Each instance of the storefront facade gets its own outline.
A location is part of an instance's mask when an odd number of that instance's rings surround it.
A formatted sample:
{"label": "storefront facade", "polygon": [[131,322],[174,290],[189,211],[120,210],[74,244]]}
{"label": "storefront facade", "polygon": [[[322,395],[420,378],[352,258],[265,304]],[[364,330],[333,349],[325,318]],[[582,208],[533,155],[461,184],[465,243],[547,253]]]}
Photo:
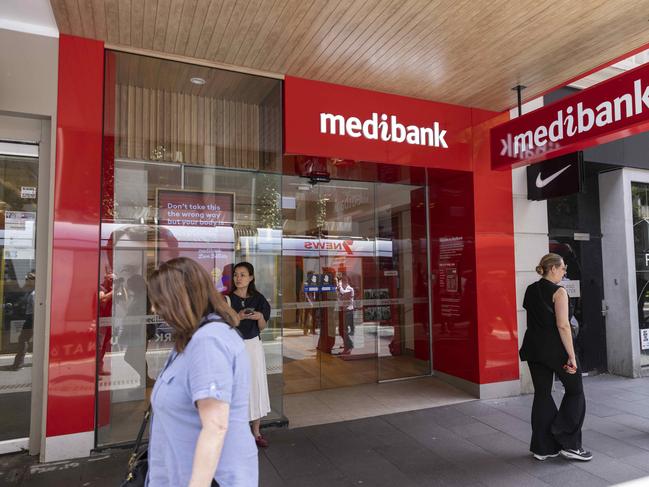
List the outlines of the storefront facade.
{"label": "storefront facade", "polygon": [[[269,325],[262,335],[266,357],[272,410],[268,422],[286,422],[281,405],[285,394],[434,374],[483,398],[519,393],[515,300],[511,172],[490,169],[489,129],[507,118],[492,112],[396,96],[294,78],[277,79],[107,50],[100,41],[62,35],[59,41],[58,99],[51,205],[52,254],[44,260],[51,270],[46,315],[33,321],[45,338],[43,435],[33,441],[45,461],[84,455],[93,449],[132,442],[152,384],[171,344],[170,328],[149,311],[146,296],[146,277],[160,262],[184,254],[206,266],[220,291],[229,289],[232,264],[244,260],[255,264],[257,286],[273,306]],[[330,281],[346,276],[355,292],[352,345],[344,344],[341,329],[346,320]]]}

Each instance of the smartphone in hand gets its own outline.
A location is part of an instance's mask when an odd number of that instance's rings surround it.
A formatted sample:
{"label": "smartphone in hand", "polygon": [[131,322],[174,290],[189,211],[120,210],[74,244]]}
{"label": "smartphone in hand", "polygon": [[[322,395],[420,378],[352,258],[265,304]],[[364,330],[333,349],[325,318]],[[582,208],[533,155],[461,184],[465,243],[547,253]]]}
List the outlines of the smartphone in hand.
{"label": "smartphone in hand", "polygon": [[245,307],[243,311],[245,315],[250,315],[254,313],[255,313],[255,309],[250,307],[247,307],[246,309]]}

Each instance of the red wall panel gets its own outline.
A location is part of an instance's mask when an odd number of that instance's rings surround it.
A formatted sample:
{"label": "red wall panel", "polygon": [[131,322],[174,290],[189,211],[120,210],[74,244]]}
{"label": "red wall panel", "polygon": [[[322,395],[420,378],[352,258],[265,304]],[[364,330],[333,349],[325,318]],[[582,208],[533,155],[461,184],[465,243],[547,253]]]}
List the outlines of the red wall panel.
{"label": "red wall panel", "polygon": [[476,288],[476,301],[478,348],[478,383],[483,384],[518,379],[519,373],[515,278],[513,220],[512,178],[511,170],[497,171],[491,169],[489,136],[490,128],[507,120],[506,114],[494,118],[489,112],[474,110],[473,145],[475,228]]}
{"label": "red wall panel", "polygon": [[99,242],[102,129],[103,43],[61,34],[59,47],[58,96],[52,263],[52,279],[47,416],[47,437],[89,431],[94,429],[95,379],[95,363]]}

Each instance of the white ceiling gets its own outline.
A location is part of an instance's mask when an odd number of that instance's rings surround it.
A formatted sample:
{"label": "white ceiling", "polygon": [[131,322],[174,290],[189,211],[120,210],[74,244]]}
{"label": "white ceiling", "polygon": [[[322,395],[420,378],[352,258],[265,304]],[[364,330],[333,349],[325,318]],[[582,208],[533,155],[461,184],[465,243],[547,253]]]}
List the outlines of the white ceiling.
{"label": "white ceiling", "polygon": [[59,37],[59,32],[49,0],[0,0],[0,28],[5,29],[52,37]]}

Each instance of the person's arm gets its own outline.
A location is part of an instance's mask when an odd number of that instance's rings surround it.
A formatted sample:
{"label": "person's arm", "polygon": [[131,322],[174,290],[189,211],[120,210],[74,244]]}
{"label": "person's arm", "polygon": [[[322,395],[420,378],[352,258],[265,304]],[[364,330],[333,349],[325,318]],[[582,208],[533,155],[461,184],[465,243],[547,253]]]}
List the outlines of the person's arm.
{"label": "person's arm", "polygon": [[556,324],[563,344],[568,356],[568,360],[564,367],[568,373],[575,374],[577,369],[577,366],[569,318],[569,302],[567,293],[564,288],[561,288],[556,291],[553,297],[554,301],[556,320]]}
{"label": "person's arm", "polygon": [[263,301],[260,311],[253,313],[252,318],[257,321],[260,332],[265,329],[267,325],[267,321],[270,317],[270,310],[271,312],[270,306],[267,300],[262,297]]}
{"label": "person's arm", "polygon": [[207,398],[196,401],[202,427],[197,442],[194,454],[191,479],[188,487],[209,487],[212,483],[221,454],[228,426],[229,404],[212,398]]}

